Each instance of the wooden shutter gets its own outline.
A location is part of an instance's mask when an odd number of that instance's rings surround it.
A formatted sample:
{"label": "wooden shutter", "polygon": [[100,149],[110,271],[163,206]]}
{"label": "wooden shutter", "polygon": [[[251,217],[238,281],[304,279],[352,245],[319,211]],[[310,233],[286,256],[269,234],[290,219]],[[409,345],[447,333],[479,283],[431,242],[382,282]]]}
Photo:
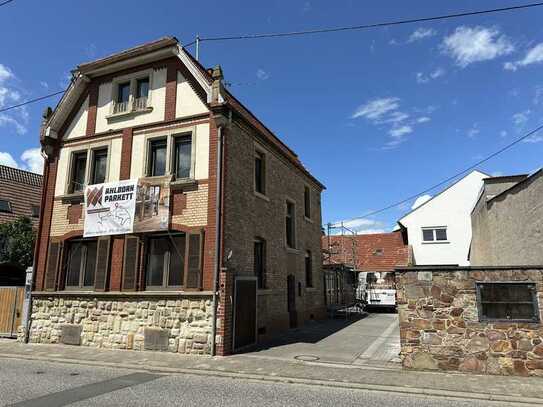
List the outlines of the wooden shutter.
{"label": "wooden shutter", "polygon": [[97,254],[95,274],[95,291],[105,291],[106,289],[108,273],[109,265],[110,243],[110,237],[108,236],[98,238],[97,247]]}
{"label": "wooden shutter", "polygon": [[137,283],[139,259],[139,253],[140,239],[136,236],[126,236],[125,240],[124,261],[123,266],[122,289],[125,291],[135,291],[137,287]]}
{"label": "wooden shutter", "polygon": [[49,245],[47,262],[47,266],[45,275],[44,290],[49,291],[55,291],[58,273],[61,254],[61,242],[51,242]]}
{"label": "wooden shutter", "polygon": [[201,288],[201,272],[202,260],[201,258],[203,238],[203,234],[200,233],[196,234],[188,234],[187,251],[186,259],[187,264],[186,271],[186,283],[185,285],[186,289],[197,289]]}

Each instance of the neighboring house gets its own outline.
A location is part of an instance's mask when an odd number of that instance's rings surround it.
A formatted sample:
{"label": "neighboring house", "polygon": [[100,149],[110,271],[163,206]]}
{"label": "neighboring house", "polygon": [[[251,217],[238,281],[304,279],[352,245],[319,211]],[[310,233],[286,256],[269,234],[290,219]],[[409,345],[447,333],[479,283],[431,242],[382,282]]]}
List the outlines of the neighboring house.
{"label": "neighboring house", "polygon": [[[298,157],[224,87],[221,68],[205,69],[171,36],[82,65],[73,70],[73,80],[54,112],[46,114],[41,136],[43,150],[47,157],[45,168],[45,207],[39,235],[30,342],[57,342],[109,348],[167,350],[181,353],[226,355],[283,330],[325,316],[320,244],[322,184],[305,169]],[[127,225],[134,221],[134,233],[83,238],[85,224],[84,191],[88,185],[139,179],[135,219],[122,209],[104,221]],[[99,187],[87,188],[87,206],[101,205],[102,192]]]}
{"label": "neighboring house", "polygon": [[37,228],[40,211],[41,196],[42,176],[38,174],[11,167],[0,165],[0,223],[4,223],[12,221],[21,216],[29,217]]}
{"label": "neighboring house", "polygon": [[539,170],[530,176],[526,175],[508,176],[485,178],[483,186],[477,203],[471,215],[473,234],[470,253],[470,261],[472,266],[486,266],[543,265],[543,170]]}
{"label": "neighboring house", "polygon": [[471,219],[470,214],[475,204],[482,185],[482,180],[489,176],[479,171],[473,171],[446,189],[404,216],[398,222],[401,228],[406,230],[409,245],[413,248],[413,263],[417,265],[457,265],[464,266],[469,265],[468,256],[471,239]]}
{"label": "neighboring house", "polygon": [[351,236],[323,236],[323,246],[325,253],[330,252],[324,267],[330,268],[330,265],[347,264],[359,274],[359,298],[366,296],[367,280],[371,283],[373,289],[381,288],[394,289],[394,275],[392,274],[397,267],[406,267],[411,265],[410,254],[410,249],[406,242],[406,237],[401,230],[389,233],[370,234]]}
{"label": "neighboring house", "polygon": [[[41,175],[11,167],[0,165],[0,224],[4,223],[11,222],[22,216],[30,218],[37,229],[40,210],[42,177]],[[19,266],[12,264],[0,264],[0,285],[12,285],[23,286],[25,283],[25,277],[26,271]]]}

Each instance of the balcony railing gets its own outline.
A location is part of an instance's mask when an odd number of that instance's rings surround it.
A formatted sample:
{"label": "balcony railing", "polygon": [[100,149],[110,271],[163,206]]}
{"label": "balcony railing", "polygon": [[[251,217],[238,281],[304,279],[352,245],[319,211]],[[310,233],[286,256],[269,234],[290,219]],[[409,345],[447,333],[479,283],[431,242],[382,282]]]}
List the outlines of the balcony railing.
{"label": "balcony railing", "polygon": [[113,110],[113,114],[123,113],[128,111],[129,103],[130,102],[127,101],[123,102],[114,102]]}
{"label": "balcony railing", "polygon": [[147,108],[147,101],[148,101],[147,97],[143,96],[144,97],[136,98],[134,99],[133,104],[133,110],[136,111],[143,110]]}

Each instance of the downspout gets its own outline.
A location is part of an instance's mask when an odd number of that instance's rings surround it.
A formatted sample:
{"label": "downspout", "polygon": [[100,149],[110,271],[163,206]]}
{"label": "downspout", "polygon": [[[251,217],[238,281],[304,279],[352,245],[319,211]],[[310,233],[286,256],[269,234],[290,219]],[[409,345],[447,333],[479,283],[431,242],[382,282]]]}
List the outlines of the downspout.
{"label": "downspout", "polygon": [[223,162],[223,147],[222,126],[217,126],[217,164],[216,189],[217,193],[216,206],[216,224],[215,243],[216,249],[214,263],[213,296],[212,337],[211,355],[216,356],[217,313],[220,273],[221,267],[221,257],[222,249],[221,245],[222,241],[221,238],[222,232],[221,228],[222,222],[222,184]]}

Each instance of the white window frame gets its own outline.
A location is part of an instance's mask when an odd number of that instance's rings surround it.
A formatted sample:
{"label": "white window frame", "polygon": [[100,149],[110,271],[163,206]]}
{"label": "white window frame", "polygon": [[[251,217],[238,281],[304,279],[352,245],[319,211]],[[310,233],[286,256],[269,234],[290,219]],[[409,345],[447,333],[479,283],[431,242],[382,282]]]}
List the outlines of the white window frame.
{"label": "white window frame", "polygon": [[[106,176],[104,182],[105,183],[109,182],[111,159],[111,153],[112,149],[110,140],[102,143],[78,147],[74,147],[69,150],[68,171],[66,172],[65,189],[65,195],[79,195],[83,193],[85,188],[89,184],[92,171],[94,152],[97,150],[107,149],[107,153]],[[70,192],[70,186],[73,174],[73,163],[74,155],[80,153],[86,153],[87,157],[85,171],[85,181],[82,192]]]}
{"label": "white window frame", "polygon": [[[449,237],[448,230],[447,226],[434,226],[430,227],[422,227],[421,230],[421,240],[423,244],[437,244],[450,243]],[[437,240],[436,235],[436,230],[438,230],[439,229],[444,229],[446,234],[447,239],[445,240]],[[429,230],[433,231],[432,232],[433,240],[425,240],[424,237],[424,231],[428,231]]]}
{"label": "white window frame", "polygon": [[[113,78],[112,81],[110,113],[108,117],[114,117],[141,112],[147,112],[152,110],[152,101],[154,74],[154,69],[148,69],[134,73]],[[136,92],[137,81],[148,77],[149,81],[149,90],[147,100],[147,104],[145,109],[135,110],[134,107],[134,103]],[[114,109],[117,102],[118,92],[120,84],[127,83],[125,82],[130,82],[130,91],[128,103],[128,108],[126,111],[115,113]]]}
{"label": "white window frame", "polygon": [[[147,134],[145,137],[145,146],[143,176],[149,178],[158,178],[166,176],[172,177],[176,177],[174,165],[175,159],[175,141],[176,137],[191,136],[191,161],[190,174],[189,178],[179,178],[174,180],[181,183],[186,182],[191,182],[195,180],[196,150],[197,137],[196,126],[191,127],[180,128],[154,134]],[[162,139],[166,139],[166,163],[165,174],[161,176],[151,176],[149,172],[150,146],[152,141]]]}

